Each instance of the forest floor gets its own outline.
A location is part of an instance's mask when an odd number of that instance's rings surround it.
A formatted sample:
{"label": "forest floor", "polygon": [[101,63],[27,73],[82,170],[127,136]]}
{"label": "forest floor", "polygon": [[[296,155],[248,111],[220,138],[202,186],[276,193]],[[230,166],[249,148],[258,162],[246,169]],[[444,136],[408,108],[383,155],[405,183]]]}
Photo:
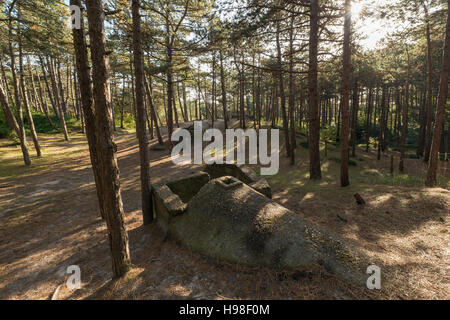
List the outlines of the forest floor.
{"label": "forest floor", "polygon": [[[281,271],[237,265],[215,260],[193,253],[164,237],[156,224],[143,226],[140,210],[140,185],[138,145],[135,133],[119,131],[116,136],[123,201],[133,269],[122,279],[111,281],[111,264],[105,224],[100,218],[86,140],[81,133],[71,133],[71,142],[65,142],[61,136],[39,134],[44,156],[39,159],[33,156],[33,165],[27,169],[23,164],[19,147],[6,140],[0,140],[0,299],[151,299],[450,299],[450,187],[450,162],[440,162],[440,187],[426,189],[423,185],[425,167],[422,160],[407,159],[405,165],[408,174],[389,176],[389,155],[377,162],[375,150],[367,153],[358,148],[356,158],[352,158],[356,165],[350,166],[351,187],[339,188],[339,148],[329,144],[327,155],[322,157],[323,180],[311,182],[308,178],[308,151],[299,145],[296,154],[296,166],[291,166],[284,154],[280,155],[280,170],[277,175],[266,177],[272,188],[274,200],[313,222],[317,223],[354,243],[382,268],[382,290],[370,290],[356,286],[328,273],[319,267],[304,271]],[[151,173],[153,182],[199,170],[200,166],[178,166],[171,162],[169,152],[151,150]],[[65,285],[69,265],[79,265],[81,270],[82,289],[70,291]],[[357,205],[353,197],[356,191],[367,201],[363,207]]]}

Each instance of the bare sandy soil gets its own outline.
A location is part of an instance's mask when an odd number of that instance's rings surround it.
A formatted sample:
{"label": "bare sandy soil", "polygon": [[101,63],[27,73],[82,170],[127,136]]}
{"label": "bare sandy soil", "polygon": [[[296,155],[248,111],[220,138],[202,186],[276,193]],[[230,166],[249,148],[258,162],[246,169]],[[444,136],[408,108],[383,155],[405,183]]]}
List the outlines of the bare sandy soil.
{"label": "bare sandy soil", "polygon": [[[390,179],[384,172],[389,166],[388,156],[377,162],[374,154],[366,154],[358,149],[357,166],[350,169],[351,187],[343,188],[338,187],[338,164],[330,158],[333,152],[339,152],[331,147],[322,163],[323,179],[317,183],[307,179],[307,150],[299,146],[296,165],[292,168],[284,156],[280,156],[281,168],[278,174],[267,179],[273,188],[274,200],[303,216],[331,230],[359,246],[382,270],[382,289],[378,291],[361,288],[336,277],[317,267],[306,270],[275,271],[264,268],[253,268],[217,261],[191,252],[164,237],[156,225],[142,226],[140,206],[138,145],[135,134],[125,132],[117,134],[118,153],[123,201],[134,269],[122,279],[111,281],[112,272],[105,225],[99,216],[97,200],[86,142],[82,134],[72,134],[72,142],[65,142],[58,136],[40,135],[45,155],[42,159],[33,158],[33,168],[25,168],[20,158],[20,148],[5,140],[0,140],[0,299],[94,299],[418,299],[450,299],[450,192],[445,184],[449,177],[448,163],[443,163],[439,172],[444,178],[444,186],[439,188],[424,188],[419,180],[425,170],[421,160],[409,159],[405,162],[411,177]],[[153,182],[199,170],[199,166],[177,166],[173,164],[167,151],[151,151],[151,171]],[[79,265],[81,269],[82,289],[71,291],[64,285],[67,278],[66,270],[69,265]],[[352,195],[358,191],[368,203],[363,207],[356,205]]]}

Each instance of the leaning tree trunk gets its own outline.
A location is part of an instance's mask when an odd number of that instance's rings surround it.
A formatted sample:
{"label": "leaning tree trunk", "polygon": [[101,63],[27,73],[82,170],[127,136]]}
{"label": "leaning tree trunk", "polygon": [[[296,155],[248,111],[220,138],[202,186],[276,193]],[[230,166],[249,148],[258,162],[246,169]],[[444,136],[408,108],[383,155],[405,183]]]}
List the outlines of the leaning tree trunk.
{"label": "leaning tree trunk", "polygon": [[426,181],[426,185],[430,187],[436,185],[437,177],[437,172],[439,157],[439,153],[441,134],[444,118],[448,92],[448,84],[450,68],[450,0],[448,0],[447,20],[445,41],[442,62],[442,69],[440,79],[438,98],[435,118],[435,122],[429,162]]}
{"label": "leaning tree trunk", "polygon": [[341,110],[342,114],[341,141],[341,169],[340,176],[341,186],[344,187],[349,185],[348,167],[349,155],[348,143],[349,125],[349,116],[348,112],[349,106],[349,82],[351,66],[350,38],[351,16],[351,5],[350,0],[345,0],[345,10],[344,33],[343,63],[342,86],[342,103]]}
{"label": "leaning tree trunk", "polygon": [[134,65],[136,84],[135,86],[136,90],[136,129],[138,133],[140,164],[141,192],[141,196],[143,219],[144,225],[151,223],[153,220],[153,216],[152,197],[150,183],[150,165],[147,133],[146,131],[144,99],[145,95],[144,88],[144,82],[142,48],[142,40],[140,14],[140,0],[132,0],[133,40],[133,45]]}
{"label": "leaning tree trunk", "polygon": [[[19,89],[15,64],[15,56],[11,40],[11,33],[10,33],[9,48],[11,61],[10,68],[11,66],[11,71],[13,83],[14,95],[14,100],[17,110],[17,121],[19,128],[18,136],[21,143],[22,152],[24,157],[24,161],[26,165],[30,165],[31,161],[29,156],[27,140],[25,130],[23,118],[23,112]],[[10,32],[12,27],[10,25]]]}
{"label": "leaning tree trunk", "polygon": [[31,111],[28,99],[27,98],[24,78],[23,57],[22,46],[22,42],[21,35],[19,35],[19,73],[20,73],[19,77],[20,85],[24,99],[23,99],[25,110],[28,120],[30,131],[35,148],[37,156],[40,157],[42,156],[41,148],[39,142]]}
{"label": "leaning tree trunk", "polygon": [[62,128],[64,137],[66,141],[70,141],[66,125],[64,114],[61,103],[62,103],[59,96],[55,70],[53,64],[52,60],[48,60],[47,62],[49,70],[50,77],[53,89],[53,95],[58,112],[61,126]]}
{"label": "leaning tree trunk", "polygon": [[11,109],[2,86],[0,82],[0,103],[5,114],[5,118],[8,119],[9,122],[12,126],[16,133],[19,138],[24,161],[25,165],[31,165],[31,162],[26,143],[21,137],[21,129],[15,118],[14,114]]}
{"label": "leaning tree trunk", "polygon": [[[102,186],[99,165],[99,159],[97,144],[94,109],[90,75],[90,68],[88,64],[88,56],[87,47],[85,39],[84,28],[82,23],[80,29],[72,29],[76,62],[76,66],[79,84],[81,99],[81,109],[80,116],[82,123],[82,130],[85,126],[90,153],[90,158],[95,181],[101,216],[104,220],[105,214],[103,209]],[[71,0],[70,4],[79,6],[81,9],[81,0]]]}
{"label": "leaning tree trunk", "polygon": [[131,264],[128,243],[128,235],[125,226],[118,167],[116,153],[117,147],[113,140],[112,115],[109,93],[109,64],[105,46],[104,13],[101,0],[87,0],[86,3],[88,18],[90,42],[90,47],[93,69],[93,95],[95,107],[95,117],[97,145],[100,174],[102,186],[102,202],[106,220],[111,252],[114,277],[119,277],[123,275],[131,269]]}
{"label": "leaning tree trunk", "polygon": [[318,45],[319,37],[318,39],[319,21],[319,0],[311,0],[310,5],[310,24],[309,47],[309,66],[308,77],[309,99],[309,159],[310,179],[321,179],[320,152],[319,146],[320,136],[319,128],[318,101]]}
{"label": "leaning tree trunk", "polygon": [[144,75],[144,83],[149,102],[150,112],[154,123],[158,141],[159,144],[162,145],[164,144],[160,129],[160,127],[158,124],[158,119],[153,102],[152,95],[152,87],[151,82],[152,80],[149,75],[149,78],[148,83]]}

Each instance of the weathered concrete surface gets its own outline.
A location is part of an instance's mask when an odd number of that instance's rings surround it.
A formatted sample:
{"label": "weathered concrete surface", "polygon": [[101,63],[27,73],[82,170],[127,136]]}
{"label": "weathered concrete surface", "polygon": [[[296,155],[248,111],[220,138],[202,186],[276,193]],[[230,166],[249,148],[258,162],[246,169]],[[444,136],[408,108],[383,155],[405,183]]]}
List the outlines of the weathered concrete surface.
{"label": "weathered concrete surface", "polygon": [[315,264],[322,265],[325,269],[342,277],[362,284],[365,283],[365,270],[361,264],[360,253],[337,237],[307,222],[303,218],[264,196],[247,185],[230,176],[212,180],[203,186],[195,196],[188,202],[186,210],[183,214],[173,216],[168,224],[167,231],[169,236],[190,249],[208,256],[232,262],[256,266],[266,266],[274,268],[302,268]]}
{"label": "weathered concrete surface", "polygon": [[273,197],[272,196],[270,185],[268,183],[264,178],[257,175],[252,169],[247,166],[243,165],[229,164],[211,164],[204,167],[203,171],[208,173],[211,179],[215,179],[224,176],[232,176],[238,179],[251,187],[257,191],[265,195],[269,198]]}
{"label": "weathered concrete surface", "polygon": [[185,212],[187,208],[187,203],[210,179],[208,174],[204,172],[193,174],[183,178],[172,181],[154,184],[152,186],[154,211],[156,215],[157,221],[163,230],[167,232],[168,227],[172,218]]}

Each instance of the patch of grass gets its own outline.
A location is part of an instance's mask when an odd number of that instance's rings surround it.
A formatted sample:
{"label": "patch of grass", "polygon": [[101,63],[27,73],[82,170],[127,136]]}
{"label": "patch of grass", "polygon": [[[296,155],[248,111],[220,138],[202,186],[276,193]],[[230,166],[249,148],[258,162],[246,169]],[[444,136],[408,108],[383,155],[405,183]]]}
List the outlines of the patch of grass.
{"label": "patch of grass", "polygon": [[385,174],[381,173],[378,175],[361,175],[358,179],[360,182],[368,184],[394,185],[407,186],[424,186],[424,179],[416,176],[405,174],[396,175],[392,176],[389,174]]}
{"label": "patch of grass", "polygon": [[404,158],[415,159],[419,159],[420,157],[416,154],[408,153],[410,154],[406,154],[405,153]]}
{"label": "patch of grass", "polygon": [[[332,160],[336,162],[337,163],[341,163],[341,159],[337,157],[333,156],[328,158],[330,159],[328,160]],[[357,166],[357,164],[355,160],[351,159],[349,159],[349,165],[352,166]]]}
{"label": "patch of grass", "polygon": [[[60,160],[80,155],[87,150],[87,145],[84,136],[75,134],[71,135],[71,142],[65,142],[60,136],[40,134],[40,142],[42,149],[43,157],[37,157],[33,147],[32,143],[28,143],[32,166],[25,166],[20,146],[11,143],[7,139],[0,142],[0,181],[12,180],[20,177],[32,175],[47,169]],[[67,148],[66,150],[61,148]]]}
{"label": "patch of grass", "polygon": [[306,149],[310,148],[309,147],[309,142],[307,141],[303,141],[299,142],[299,145]]}

